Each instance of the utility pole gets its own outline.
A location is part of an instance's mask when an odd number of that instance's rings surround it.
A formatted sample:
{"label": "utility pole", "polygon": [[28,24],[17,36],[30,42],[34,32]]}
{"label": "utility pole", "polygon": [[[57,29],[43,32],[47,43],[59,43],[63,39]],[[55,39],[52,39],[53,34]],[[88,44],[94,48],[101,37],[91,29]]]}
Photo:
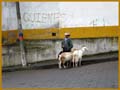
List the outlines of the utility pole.
{"label": "utility pole", "polygon": [[20,45],[20,49],[21,59],[22,65],[24,68],[27,64],[25,54],[24,44],[23,37],[22,27],[21,20],[20,9],[19,2],[16,2],[16,9],[17,15],[18,25],[19,39]]}

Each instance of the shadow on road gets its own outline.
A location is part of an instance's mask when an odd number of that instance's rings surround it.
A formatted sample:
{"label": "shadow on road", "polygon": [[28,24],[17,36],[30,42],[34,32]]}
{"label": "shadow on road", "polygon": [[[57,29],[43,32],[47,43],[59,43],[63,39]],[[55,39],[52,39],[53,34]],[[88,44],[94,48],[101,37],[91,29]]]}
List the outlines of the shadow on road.
{"label": "shadow on road", "polygon": [[[118,60],[117,56],[116,58],[102,59],[103,60],[96,59],[94,60],[84,61],[80,62],[82,63],[82,67],[83,66],[94,64],[101,63],[114,61],[118,61]],[[52,64],[54,65],[50,65],[38,67],[34,67],[33,69],[49,69],[58,68],[58,65],[56,64]],[[72,68],[71,66],[70,68]]]}

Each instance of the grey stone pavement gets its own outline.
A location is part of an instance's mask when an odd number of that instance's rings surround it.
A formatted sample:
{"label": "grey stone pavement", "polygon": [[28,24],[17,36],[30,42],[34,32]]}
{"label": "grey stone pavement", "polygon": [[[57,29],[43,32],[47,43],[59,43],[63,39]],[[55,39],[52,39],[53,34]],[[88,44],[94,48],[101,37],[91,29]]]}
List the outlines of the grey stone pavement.
{"label": "grey stone pavement", "polygon": [[52,88],[88,88],[117,88],[118,86],[118,60],[114,60],[114,59],[111,61],[102,62],[96,63],[89,63],[85,64],[83,63],[81,67],[74,68],[62,69],[58,69],[58,67],[56,66],[52,66],[48,68],[39,68],[28,70],[17,71],[7,72],[3,72],[2,80],[2,84],[3,88],[16,88],[14,87],[23,88],[45,88],[43,87]]}

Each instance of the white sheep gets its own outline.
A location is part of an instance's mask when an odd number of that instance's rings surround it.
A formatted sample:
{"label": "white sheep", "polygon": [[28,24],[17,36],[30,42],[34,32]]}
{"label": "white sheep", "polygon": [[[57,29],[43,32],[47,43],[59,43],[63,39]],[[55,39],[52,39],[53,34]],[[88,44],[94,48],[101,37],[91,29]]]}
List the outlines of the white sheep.
{"label": "white sheep", "polygon": [[81,62],[83,54],[87,49],[88,51],[88,48],[84,46],[85,47],[83,47],[80,49],[74,49],[72,54],[73,56],[72,60],[73,64],[73,67],[77,66],[76,67],[79,65],[77,64],[81,65]]}
{"label": "white sheep", "polygon": [[58,57],[59,63],[58,62],[60,70],[62,67],[62,63],[63,65],[63,67],[66,68],[65,63],[69,61],[72,61],[73,56],[72,52],[65,52],[61,53]]}
{"label": "white sheep", "polygon": [[83,47],[80,49],[72,49],[72,51],[70,52],[65,52],[61,53],[58,57],[59,63],[58,63],[60,70],[62,67],[62,63],[63,65],[63,67],[66,68],[65,63],[69,61],[73,63],[73,68],[76,64],[76,68],[78,66],[78,62],[81,66],[82,55],[83,57],[83,52],[86,50],[88,50],[87,47]]}

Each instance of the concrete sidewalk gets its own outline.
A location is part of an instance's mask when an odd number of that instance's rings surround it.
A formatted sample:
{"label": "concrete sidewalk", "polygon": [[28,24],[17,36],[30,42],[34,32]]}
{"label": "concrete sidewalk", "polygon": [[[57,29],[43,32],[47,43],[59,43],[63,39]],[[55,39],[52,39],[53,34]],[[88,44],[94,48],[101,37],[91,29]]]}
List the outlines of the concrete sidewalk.
{"label": "concrete sidewalk", "polygon": [[[27,70],[45,68],[53,68],[58,67],[57,64],[58,64],[58,60],[45,60],[47,61],[43,61],[34,63],[29,63],[28,66],[24,67],[22,67],[22,65],[7,67],[3,67],[2,70],[4,72],[9,72],[19,70]],[[109,52],[111,53],[106,53],[93,55],[87,56],[83,56],[82,63],[82,65],[96,63],[109,61],[118,60],[118,52]]]}

